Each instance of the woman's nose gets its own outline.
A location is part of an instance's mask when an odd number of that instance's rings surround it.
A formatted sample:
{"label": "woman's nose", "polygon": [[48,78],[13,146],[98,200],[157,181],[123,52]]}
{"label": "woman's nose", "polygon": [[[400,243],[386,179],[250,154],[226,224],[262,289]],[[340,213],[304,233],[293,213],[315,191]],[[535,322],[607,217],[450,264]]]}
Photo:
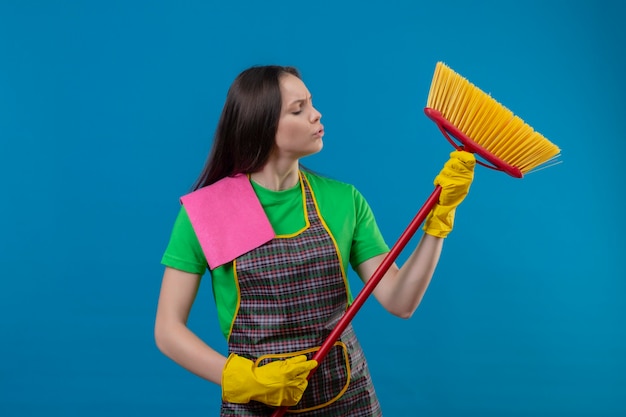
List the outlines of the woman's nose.
{"label": "woman's nose", "polygon": [[311,116],[312,122],[316,122],[320,120],[322,116],[322,115],[314,106],[313,109]]}

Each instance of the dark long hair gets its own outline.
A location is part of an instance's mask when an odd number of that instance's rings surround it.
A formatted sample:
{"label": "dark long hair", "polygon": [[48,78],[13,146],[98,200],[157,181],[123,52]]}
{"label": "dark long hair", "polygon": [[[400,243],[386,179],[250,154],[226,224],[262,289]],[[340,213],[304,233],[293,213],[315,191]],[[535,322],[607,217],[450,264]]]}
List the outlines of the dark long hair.
{"label": "dark long hair", "polygon": [[271,65],[251,67],[238,75],[229,89],[225,103],[215,133],[211,151],[203,169],[193,186],[192,191],[209,185],[223,178],[241,173],[251,173],[259,170],[266,163],[275,144],[275,140],[282,104],[279,79],[287,73],[300,78],[300,73],[296,68]]}

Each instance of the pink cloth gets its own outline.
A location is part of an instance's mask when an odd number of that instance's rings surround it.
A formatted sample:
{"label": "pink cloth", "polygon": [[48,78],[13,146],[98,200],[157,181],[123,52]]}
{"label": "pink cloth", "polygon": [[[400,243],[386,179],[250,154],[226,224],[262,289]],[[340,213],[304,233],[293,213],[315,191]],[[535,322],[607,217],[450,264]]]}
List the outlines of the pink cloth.
{"label": "pink cloth", "polygon": [[211,270],[233,260],[239,256],[268,242],[275,236],[273,229],[251,185],[247,175],[239,174],[233,177],[227,177],[215,183],[181,197],[181,201],[185,208]]}

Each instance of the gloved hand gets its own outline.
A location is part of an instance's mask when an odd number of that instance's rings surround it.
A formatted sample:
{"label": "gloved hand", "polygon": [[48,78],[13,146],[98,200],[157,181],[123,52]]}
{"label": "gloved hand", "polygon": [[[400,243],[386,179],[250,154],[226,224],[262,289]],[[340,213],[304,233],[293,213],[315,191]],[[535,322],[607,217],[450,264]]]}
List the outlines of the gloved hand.
{"label": "gloved hand", "polygon": [[228,358],[223,371],[222,380],[222,397],[224,401],[243,404],[253,400],[272,406],[293,406],[299,402],[308,384],[307,378],[310,371],[317,366],[317,362],[313,360],[307,360],[306,356],[302,355],[283,360],[278,360],[262,366],[257,366],[250,360],[232,353]]}
{"label": "gloved hand", "polygon": [[471,184],[473,179],[476,160],[472,153],[457,150],[452,152],[449,160],[445,163],[443,168],[434,181],[435,186],[440,185],[442,189],[439,200],[427,217],[423,229],[425,233],[438,237],[446,237],[453,227],[455,212],[456,207],[460,204],[468,193]]}

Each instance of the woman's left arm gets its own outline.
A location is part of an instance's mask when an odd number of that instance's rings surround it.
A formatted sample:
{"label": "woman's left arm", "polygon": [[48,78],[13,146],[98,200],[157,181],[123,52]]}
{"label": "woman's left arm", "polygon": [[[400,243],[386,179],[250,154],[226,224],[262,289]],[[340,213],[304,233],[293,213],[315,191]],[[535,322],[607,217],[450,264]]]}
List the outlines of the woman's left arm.
{"label": "woman's left arm", "polygon": [[[424,235],[413,252],[401,268],[394,263],[385,274],[374,290],[374,295],[384,308],[394,315],[404,318],[410,318],[420,303],[429,285],[440,257],[444,239],[452,229],[456,208],[467,195],[474,176],[475,157],[470,153],[462,151],[455,151],[450,154],[450,158],[434,181],[435,186],[441,186],[442,190],[438,202],[429,214],[424,223]],[[368,282],[387,254],[382,254],[363,262],[356,267],[356,271],[364,282]]]}
{"label": "woman's left arm", "polygon": [[[394,262],[376,287],[373,294],[383,307],[391,313],[402,318],[410,318],[419,305],[429,285],[440,257],[444,239],[425,234],[414,251],[400,269]],[[355,270],[363,281],[367,282],[387,255],[383,254],[372,258],[362,263]]]}

